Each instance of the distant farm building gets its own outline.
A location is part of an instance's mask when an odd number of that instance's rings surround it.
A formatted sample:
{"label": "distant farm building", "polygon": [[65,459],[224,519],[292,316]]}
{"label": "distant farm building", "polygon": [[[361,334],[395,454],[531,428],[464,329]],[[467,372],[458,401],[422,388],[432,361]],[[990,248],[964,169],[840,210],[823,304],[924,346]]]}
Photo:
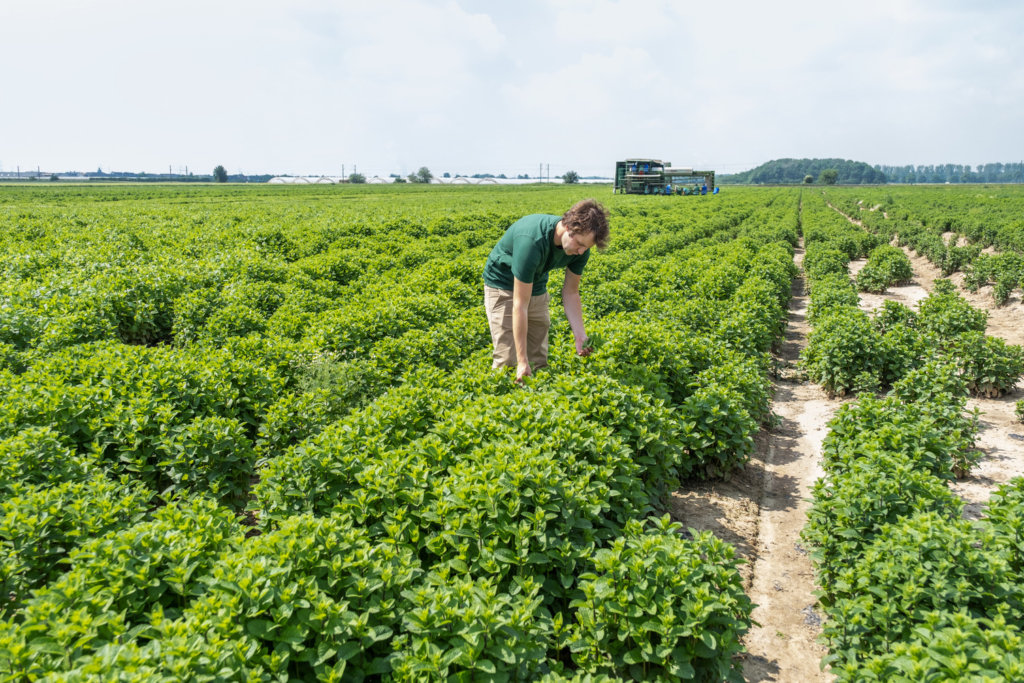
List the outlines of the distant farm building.
{"label": "distant farm building", "polygon": [[[434,184],[472,184],[517,185],[542,183],[549,184],[563,184],[563,180],[561,176],[541,179],[537,178],[500,178],[491,176],[479,177],[457,176],[453,177],[434,177],[429,183]],[[270,184],[285,185],[330,184],[347,184],[349,179],[337,176],[276,176],[266,181]],[[404,178],[390,176],[386,177],[374,176],[366,177],[365,184],[388,184],[396,182],[405,182]],[[579,178],[578,183],[609,183],[612,179],[606,178]]]}

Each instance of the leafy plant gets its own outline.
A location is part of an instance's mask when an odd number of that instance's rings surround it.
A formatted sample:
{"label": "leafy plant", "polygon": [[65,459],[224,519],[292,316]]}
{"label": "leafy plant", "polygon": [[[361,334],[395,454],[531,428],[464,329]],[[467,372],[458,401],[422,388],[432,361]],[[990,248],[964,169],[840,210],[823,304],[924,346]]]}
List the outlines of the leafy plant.
{"label": "leafy plant", "polygon": [[1024,477],[1017,477],[999,487],[991,496],[983,524],[992,531],[997,545],[1008,551],[1010,564],[1017,573],[1024,572]]}
{"label": "leafy plant", "polygon": [[15,638],[3,644],[12,669],[34,675],[98,650],[104,646],[145,631],[155,607],[175,615],[199,589],[195,582],[216,562],[218,551],[242,534],[230,512],[205,499],[198,498],[186,503],[173,503],[158,510],[150,521],[111,530],[86,541],[70,555],[71,569],[52,585],[37,591],[21,608]]}
{"label": "leafy plant", "polygon": [[938,283],[949,281],[937,280],[935,291],[919,303],[918,324],[921,330],[934,336],[941,343],[951,340],[965,332],[984,332],[987,325],[988,312],[973,307],[964,299],[955,293],[940,287]]}
{"label": "leafy plant", "polygon": [[888,299],[883,302],[882,307],[876,310],[874,314],[874,323],[883,334],[896,325],[902,325],[908,328],[917,328],[917,314],[911,309],[905,305],[899,302]]}
{"label": "leafy plant", "polygon": [[1000,338],[987,336],[980,332],[966,332],[951,344],[949,352],[959,367],[968,390],[977,395],[989,397],[998,397],[1013,389],[1019,379],[1024,372],[1024,348],[1008,344]]}
{"label": "leafy plant", "polygon": [[0,501],[0,616],[4,616],[26,596],[29,590],[40,587],[60,574],[63,569],[62,562],[79,546],[110,531],[123,530],[145,516],[153,494],[137,482],[125,478],[117,482],[109,480],[101,472],[95,471],[54,485],[20,486],[12,489],[13,494]]}
{"label": "leafy plant", "polygon": [[582,597],[575,602],[578,622],[574,629],[570,648],[575,663],[587,673],[623,676],[635,680],[743,680],[731,656],[741,650],[740,639],[747,629],[751,604],[742,589],[739,574],[722,563],[732,556],[732,549],[706,531],[690,542],[677,535],[678,526],[664,518],[644,531],[640,523],[630,523],[623,538],[593,555],[593,570],[581,576]]}
{"label": "leafy plant", "polygon": [[882,369],[880,360],[882,343],[882,338],[866,313],[854,308],[842,307],[818,319],[816,324],[808,339],[808,344],[800,359],[810,378],[832,395],[844,395],[859,385],[863,387],[866,379],[876,387],[880,381]]}
{"label": "leafy plant", "polygon": [[885,244],[875,247],[871,252],[865,265],[857,275],[857,286],[860,291],[873,292],[882,292],[891,286],[905,284],[913,278],[913,270],[909,259],[900,248]]}
{"label": "leafy plant", "polygon": [[821,317],[842,307],[851,307],[856,308],[859,302],[859,298],[851,280],[845,273],[829,273],[813,281],[810,292],[810,304],[808,310],[808,322],[814,324]]}
{"label": "leafy plant", "polygon": [[421,584],[402,593],[407,605],[402,622],[404,634],[395,639],[390,664],[394,676],[399,680],[466,678],[476,677],[504,680],[529,680],[537,676],[555,637],[556,626],[541,607],[540,585],[528,577],[520,581],[514,594],[499,592],[493,582],[485,578],[477,580],[432,574]]}
{"label": "leafy plant", "polygon": [[881,529],[876,541],[866,549],[861,559],[840,570],[834,584],[834,605],[822,631],[835,653],[825,659],[841,664],[854,665],[889,650],[889,643],[909,640],[929,624],[928,616],[932,611],[961,612],[973,618],[991,618],[999,616],[1014,624],[1024,615],[1024,595],[1003,554],[990,550],[984,537],[979,541],[970,522],[926,511],[897,521]]}
{"label": "leafy plant", "polygon": [[837,454],[846,460],[843,474],[818,481],[813,487],[814,504],[808,514],[808,523],[801,535],[812,548],[822,591],[821,598],[826,607],[830,607],[839,573],[846,567],[856,564],[867,548],[880,533],[884,525],[918,511],[934,511],[951,519],[960,515],[963,504],[950,493],[941,479],[911,463],[887,453],[874,444],[866,444]]}
{"label": "leafy plant", "polygon": [[924,614],[920,624],[905,641],[894,642],[890,650],[867,658],[862,662],[848,662],[842,666],[839,678],[864,681],[898,681],[902,682],[981,679],[1014,680],[1024,677],[1024,658],[1020,655],[1024,640],[1019,625],[998,614],[991,618],[975,617],[963,611],[936,610]]}
{"label": "leafy plant", "polygon": [[207,492],[218,498],[241,501],[247,491],[254,469],[255,454],[244,425],[239,420],[217,416],[199,419],[175,429],[164,437],[157,447],[156,464],[160,471],[159,481],[168,483],[161,493],[165,495],[173,491]]}
{"label": "leafy plant", "polygon": [[804,271],[809,279],[814,281],[829,275],[847,275],[847,265],[849,261],[849,256],[838,249],[824,248],[808,249],[803,264]]}

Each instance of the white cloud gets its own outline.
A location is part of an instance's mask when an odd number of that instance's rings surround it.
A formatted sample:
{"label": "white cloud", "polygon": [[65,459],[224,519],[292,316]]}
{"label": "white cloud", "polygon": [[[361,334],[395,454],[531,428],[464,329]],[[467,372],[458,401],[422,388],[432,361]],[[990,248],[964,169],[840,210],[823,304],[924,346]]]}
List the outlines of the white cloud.
{"label": "white cloud", "polygon": [[673,28],[691,7],[665,0],[650,0],[641,6],[633,0],[564,0],[553,4],[558,10],[554,21],[557,40],[568,46],[638,47],[643,48],[669,42],[676,38]]}
{"label": "white cloud", "polygon": [[648,154],[683,164],[711,164],[737,171],[780,156],[843,156],[875,163],[978,163],[1018,158],[1023,139],[1016,120],[1024,99],[1024,7],[1015,2],[892,0],[829,4],[808,0],[774,3],[734,0],[698,6],[659,0],[530,0],[502,5],[478,0],[390,0],[386,3],[321,0],[149,0],[38,0],[0,5],[0,38],[9,66],[0,71],[0,130],[20,132],[0,138],[2,167],[165,169],[170,164],[204,170],[221,162],[231,170],[287,172],[338,172],[342,163],[372,172],[410,172],[422,165],[453,172],[534,172],[543,160],[561,171],[606,172],[617,156]]}

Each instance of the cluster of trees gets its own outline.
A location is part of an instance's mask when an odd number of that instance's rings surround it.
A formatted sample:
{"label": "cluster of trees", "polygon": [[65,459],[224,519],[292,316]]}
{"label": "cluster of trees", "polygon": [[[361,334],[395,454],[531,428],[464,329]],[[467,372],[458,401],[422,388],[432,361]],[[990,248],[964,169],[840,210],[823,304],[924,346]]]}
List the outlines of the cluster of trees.
{"label": "cluster of trees", "polygon": [[[838,171],[835,169],[825,169],[818,175],[818,183],[829,185],[834,185],[838,180]],[[804,184],[812,184],[816,181],[813,175],[808,174],[804,178]]]}
{"label": "cluster of trees", "polygon": [[[434,177],[430,170],[426,167],[421,167],[416,173],[410,174],[406,179],[394,174],[389,175],[397,183],[429,183]],[[348,176],[348,182],[354,184],[359,184],[366,183],[366,176],[360,173],[353,173]]]}
{"label": "cluster of trees", "polygon": [[[434,176],[430,170],[425,166],[419,168],[417,172],[410,174],[404,178],[396,174],[390,174],[389,177],[392,178],[394,183],[420,183],[425,184],[430,183]],[[349,183],[366,183],[366,178],[361,174],[354,173],[349,176]],[[450,177],[447,173],[443,177]]]}
{"label": "cluster of trees", "polygon": [[886,165],[871,166],[866,163],[839,159],[792,159],[788,158],[770,161],[748,171],[718,177],[718,183],[757,184],[795,184],[800,183],[847,184],[922,183],[1014,183],[1024,182],[1024,162],[1012,163],[991,163],[975,166],[960,164],[890,166]]}
{"label": "cluster of trees", "polygon": [[1015,183],[1024,182],[1024,162],[1016,163],[993,163],[983,164],[973,168],[969,165],[958,164],[928,165],[884,166],[876,165],[875,168],[886,175],[891,182],[906,183]]}
{"label": "cluster of trees", "polygon": [[863,162],[840,159],[795,159],[787,158],[770,161],[755,168],[741,173],[718,176],[718,183],[767,184],[798,184],[807,182],[808,176],[824,184],[881,184],[887,181],[886,175],[881,171]]}
{"label": "cluster of trees", "polygon": [[434,176],[428,168],[424,166],[419,168],[417,172],[409,175],[407,180],[411,183],[430,183]]}

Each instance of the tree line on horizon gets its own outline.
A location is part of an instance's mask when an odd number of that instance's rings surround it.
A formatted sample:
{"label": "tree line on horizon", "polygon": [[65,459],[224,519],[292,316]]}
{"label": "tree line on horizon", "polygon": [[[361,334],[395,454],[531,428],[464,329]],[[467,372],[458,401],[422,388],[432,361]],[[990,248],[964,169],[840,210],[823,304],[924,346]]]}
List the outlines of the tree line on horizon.
{"label": "tree line on horizon", "polygon": [[788,158],[770,161],[746,172],[718,176],[718,183],[755,184],[803,184],[810,176],[814,182],[822,182],[822,172],[835,171],[834,181],[831,172],[825,176],[837,184],[882,184],[888,181],[884,173],[863,162],[832,158],[828,159],[795,159]]}
{"label": "tree line on horizon", "polygon": [[931,183],[1015,183],[1024,182],[1024,162],[1012,163],[989,163],[976,166],[957,164],[892,166],[888,165],[870,165],[864,162],[833,158],[827,159],[797,159],[788,158],[769,161],[753,169],[739,173],[719,175],[718,180],[719,184],[799,184],[811,182],[823,182],[823,172],[835,171],[836,175],[828,174],[829,181],[840,184]]}
{"label": "tree line on horizon", "polygon": [[1015,183],[1024,182],[1024,161],[1015,163],[989,163],[975,166],[959,164],[894,166],[876,165],[875,168],[885,174],[889,182],[900,183]]}

